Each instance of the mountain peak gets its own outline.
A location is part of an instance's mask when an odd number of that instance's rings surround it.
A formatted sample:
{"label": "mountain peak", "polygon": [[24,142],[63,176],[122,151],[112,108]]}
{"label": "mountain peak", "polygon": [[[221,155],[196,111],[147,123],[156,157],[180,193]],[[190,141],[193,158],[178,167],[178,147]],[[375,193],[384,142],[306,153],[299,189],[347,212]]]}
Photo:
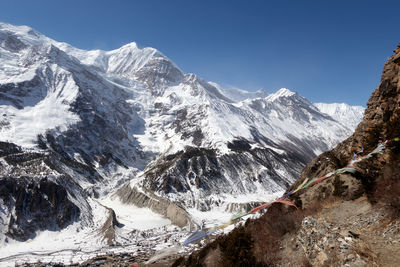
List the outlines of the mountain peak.
{"label": "mountain peak", "polygon": [[42,38],[44,36],[30,27],[25,25],[17,26],[2,22],[0,22],[0,31],[2,31],[6,33],[13,34],[21,37],[23,36],[26,41],[30,41],[35,40]]}
{"label": "mountain peak", "polygon": [[8,30],[17,32],[18,31],[29,31],[33,29],[27,26],[21,25],[23,26],[19,26],[8,24],[9,23],[0,22],[0,29],[4,30]]}
{"label": "mountain peak", "polygon": [[116,53],[114,52],[121,53],[145,53],[154,55],[159,56],[161,55],[165,57],[165,56],[160,53],[157,49],[150,47],[144,47],[142,48],[138,46],[136,42],[131,42],[129,43],[124,45],[114,50],[107,52]]}
{"label": "mountain peak", "polygon": [[274,101],[279,98],[284,97],[288,97],[298,94],[286,88],[281,88],[276,92],[267,96],[267,100],[272,101]]}
{"label": "mountain peak", "polygon": [[291,96],[297,93],[293,92],[290,90],[286,88],[282,88],[280,89],[275,93],[273,94],[276,95],[280,97],[284,97]]}
{"label": "mountain peak", "polygon": [[136,42],[132,42],[128,43],[122,46],[121,48],[131,48],[138,49],[138,46]]}
{"label": "mountain peak", "polygon": [[131,42],[129,43],[124,45],[114,50],[108,51],[105,52],[113,54],[114,53],[122,54],[126,55],[132,53],[137,55],[138,54],[146,54],[150,56],[151,57],[161,57],[166,58],[166,56],[164,55],[156,49],[152,47],[144,47],[142,48],[138,46],[136,42]]}

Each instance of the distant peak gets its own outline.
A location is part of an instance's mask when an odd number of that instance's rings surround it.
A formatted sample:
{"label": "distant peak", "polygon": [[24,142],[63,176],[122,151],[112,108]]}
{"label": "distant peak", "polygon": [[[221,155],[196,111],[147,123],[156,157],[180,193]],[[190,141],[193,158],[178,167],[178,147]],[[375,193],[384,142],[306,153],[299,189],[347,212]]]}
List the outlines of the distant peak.
{"label": "distant peak", "polygon": [[136,42],[132,42],[128,43],[122,46],[121,48],[129,48],[133,49],[132,48],[134,49],[138,49],[138,44],[137,46]]}
{"label": "distant peak", "polygon": [[315,106],[320,110],[325,113],[331,113],[334,111],[332,110],[341,111],[347,111],[351,109],[353,110],[357,110],[364,113],[365,107],[361,106],[350,105],[346,103],[314,103]]}
{"label": "distant peak", "polygon": [[286,88],[282,88],[278,90],[275,94],[275,95],[282,96],[291,96],[297,93],[293,92],[290,90]]}
{"label": "distant peak", "polygon": [[[130,51],[145,51],[150,52],[154,54],[158,54],[156,55],[161,56],[163,55],[156,49],[151,47],[144,47],[142,48],[138,46],[136,42],[130,42],[115,50],[116,51],[123,51],[121,50]],[[159,54],[161,55],[158,55]]]}
{"label": "distant peak", "polygon": [[0,22],[0,30],[4,30],[9,31],[20,34],[25,34],[34,35],[36,36],[41,35],[36,31],[31,28],[31,27],[23,25],[19,26],[14,25],[2,22]]}
{"label": "distant peak", "polygon": [[286,88],[281,88],[276,92],[267,96],[267,100],[272,101],[273,101],[279,98],[284,97],[288,97],[298,94]]}
{"label": "distant peak", "polygon": [[261,88],[257,90],[256,93],[262,94],[266,94],[266,90],[263,88]]}

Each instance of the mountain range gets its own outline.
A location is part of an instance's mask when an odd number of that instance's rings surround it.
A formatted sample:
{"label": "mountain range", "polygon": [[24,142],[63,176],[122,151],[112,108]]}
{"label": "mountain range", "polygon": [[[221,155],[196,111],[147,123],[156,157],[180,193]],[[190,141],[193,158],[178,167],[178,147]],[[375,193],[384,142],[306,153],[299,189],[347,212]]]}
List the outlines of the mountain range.
{"label": "mountain range", "polygon": [[[176,260],[170,261],[172,266],[398,266],[400,261],[400,177],[400,130],[398,126],[400,122],[400,43],[384,65],[380,83],[369,99],[362,122],[358,124],[353,134],[332,149],[321,154],[308,163],[297,180],[286,190],[286,194],[297,207],[284,206],[280,203],[270,205],[262,216],[253,220],[248,220],[226,235],[221,235],[205,244],[202,249],[191,254],[184,253]],[[336,113],[341,107],[334,108],[323,105],[329,112]],[[345,168],[351,171],[337,171]]]}
{"label": "mountain range", "polygon": [[[84,236],[95,236],[99,244],[123,244],[127,234],[118,222],[117,201],[122,205],[133,204],[137,207],[146,208],[170,220],[172,224],[188,229],[197,227],[208,218],[207,212],[230,213],[269,199],[285,190],[300,173],[303,167],[315,157],[348,137],[362,118],[364,108],[345,104],[314,104],[297,93],[283,88],[269,95],[263,90],[253,92],[232,88],[224,88],[215,83],[206,81],[194,74],[185,73],[171,60],[154,48],[139,48],[134,42],[111,51],[94,50],[86,51],[51,39],[26,26],[14,26],[0,22],[0,246],[6,248],[33,239],[45,231],[61,232],[72,227]],[[109,227],[104,228],[110,218],[115,218]]]}

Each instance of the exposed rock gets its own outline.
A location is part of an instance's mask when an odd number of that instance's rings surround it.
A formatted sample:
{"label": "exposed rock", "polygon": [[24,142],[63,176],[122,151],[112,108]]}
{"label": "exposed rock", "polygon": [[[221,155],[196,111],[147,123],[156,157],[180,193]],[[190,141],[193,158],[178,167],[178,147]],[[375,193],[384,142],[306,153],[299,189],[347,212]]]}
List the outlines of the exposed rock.
{"label": "exposed rock", "polygon": [[[15,144],[4,142],[0,142],[0,203],[2,208],[0,214],[0,237],[4,239],[4,235],[22,241],[35,237],[37,231],[48,230],[56,231],[64,228],[76,221],[85,218],[90,220],[90,215],[86,214],[82,214],[81,208],[87,208],[86,200],[81,198],[82,195],[87,195],[84,191],[70,176],[71,172],[65,171],[67,165],[76,171],[75,175],[86,174],[87,167],[73,160],[67,160],[52,152],[33,152],[29,150],[25,150]],[[9,218],[5,219],[7,214],[11,214]]]}
{"label": "exposed rock", "polygon": [[37,230],[57,230],[66,226],[79,218],[80,211],[78,207],[69,200],[65,188],[45,178],[37,179],[23,176],[18,178],[10,177],[0,179],[0,197],[2,201],[11,212],[12,214],[8,223],[8,230],[6,234],[11,237],[23,241],[34,237]]}
{"label": "exposed rock", "polygon": [[108,245],[114,245],[115,243],[115,227],[118,227],[122,225],[118,222],[118,221],[114,210],[106,207],[109,212],[108,217],[106,221],[101,229],[101,233],[104,237],[104,238],[107,242]]}
{"label": "exposed rock", "polygon": [[[291,176],[295,176],[298,171],[305,162],[298,158],[296,152],[282,155],[269,148],[258,148],[250,149],[249,144],[245,145],[245,141],[235,141],[229,145],[236,152],[229,154],[219,155],[216,150],[203,148],[187,147],[182,151],[164,157],[160,157],[157,161],[149,165],[145,171],[144,175],[145,179],[143,186],[163,197],[168,198],[170,193],[174,195],[175,202],[180,204],[185,207],[195,207],[204,211],[209,210],[212,203],[211,197],[220,194],[238,194],[255,193],[262,187],[267,191],[288,186],[291,181],[287,178],[282,178],[275,169],[285,165],[285,171]],[[193,195],[193,191],[199,192],[200,195]],[[241,180],[241,177],[247,177],[247,180]],[[235,185],[233,188],[231,184]]]}
{"label": "exposed rock", "polygon": [[17,36],[12,33],[2,33],[4,32],[0,33],[0,40],[2,40],[2,42],[0,44],[1,47],[9,51],[13,52],[17,52],[27,47],[21,40],[19,40]]}

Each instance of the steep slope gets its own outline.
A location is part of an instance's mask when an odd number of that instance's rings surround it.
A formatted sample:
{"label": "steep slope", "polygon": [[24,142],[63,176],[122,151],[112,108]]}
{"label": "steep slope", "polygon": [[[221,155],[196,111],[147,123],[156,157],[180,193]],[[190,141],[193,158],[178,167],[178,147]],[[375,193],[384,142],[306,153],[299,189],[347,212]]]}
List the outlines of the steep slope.
{"label": "steep slope", "polygon": [[[323,153],[305,167],[299,179],[288,188],[287,192],[294,190],[305,181],[306,177],[322,177],[328,173],[349,165],[352,158],[362,157],[362,161],[355,163],[355,173],[337,173],[311,186],[296,192],[290,198],[302,209],[288,208],[278,204],[271,206],[259,220],[247,221],[245,225],[237,228],[229,234],[221,237],[187,259],[180,258],[173,266],[216,266],[220,265],[277,266],[398,266],[400,245],[398,241],[400,237],[399,227],[400,223],[400,160],[399,156],[400,146],[400,130],[398,126],[400,122],[400,44],[395,51],[395,55],[391,56],[385,64],[380,84],[370,97],[363,121],[357,127],[354,134],[331,150]],[[366,157],[367,153],[373,151],[379,143],[385,148],[379,153]],[[356,151],[360,155],[353,155]]]}
{"label": "steep slope", "polygon": [[82,178],[87,175],[95,178],[97,174],[95,170],[91,169],[77,162],[67,160],[52,152],[47,153],[25,150],[13,144],[0,142],[0,163],[1,169],[0,188],[2,203],[1,223],[0,228],[3,234],[0,238],[2,243],[10,238],[22,241],[35,237],[38,230],[50,230],[57,231],[80,219],[83,225],[91,223],[90,206],[86,198],[86,193],[83,189],[64,169],[70,169],[70,174]]}
{"label": "steep slope", "polygon": [[[238,103],[232,103],[210,94],[215,92],[200,80],[197,86],[198,94],[192,92],[193,104],[189,107],[176,104],[172,106],[164,100],[159,106],[162,110],[162,120],[153,115],[152,124],[158,128],[164,127],[173,131],[170,138],[163,136],[163,145],[169,141],[170,145],[157,160],[149,164],[139,177],[142,181],[133,181],[131,186],[141,186],[163,197],[173,200],[188,208],[199,208],[205,211],[216,205],[224,207],[236,195],[248,195],[240,200],[233,200],[236,204],[246,198],[253,201],[262,201],[264,195],[270,195],[280,191],[290,183],[305,163],[311,160],[312,156],[326,150],[350,130],[326,115],[321,113],[307,100],[286,89],[282,89],[266,98],[249,100]],[[176,117],[171,121],[167,116],[163,116],[168,111],[168,117],[174,109],[178,109]],[[179,88],[180,92],[194,89],[187,84]],[[175,94],[176,87],[165,90],[167,94],[172,89]],[[178,102],[184,101],[181,97],[175,96]],[[162,122],[162,126],[158,127],[157,123]],[[332,132],[324,131],[329,128]]]}

